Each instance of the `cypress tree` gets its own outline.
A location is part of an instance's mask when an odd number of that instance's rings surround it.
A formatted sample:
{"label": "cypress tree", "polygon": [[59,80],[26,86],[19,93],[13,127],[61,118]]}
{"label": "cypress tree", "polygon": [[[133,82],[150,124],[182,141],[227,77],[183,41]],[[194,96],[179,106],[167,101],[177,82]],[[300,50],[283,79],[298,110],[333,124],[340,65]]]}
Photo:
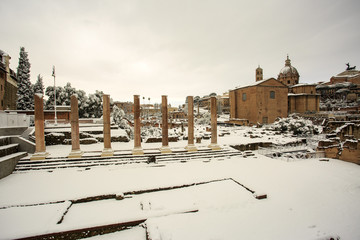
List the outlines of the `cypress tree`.
{"label": "cypress tree", "polygon": [[18,85],[17,98],[17,109],[22,110],[32,110],[33,108],[33,93],[30,80],[30,65],[28,57],[28,53],[26,52],[24,47],[21,47],[20,50],[19,65],[18,63],[17,74]]}

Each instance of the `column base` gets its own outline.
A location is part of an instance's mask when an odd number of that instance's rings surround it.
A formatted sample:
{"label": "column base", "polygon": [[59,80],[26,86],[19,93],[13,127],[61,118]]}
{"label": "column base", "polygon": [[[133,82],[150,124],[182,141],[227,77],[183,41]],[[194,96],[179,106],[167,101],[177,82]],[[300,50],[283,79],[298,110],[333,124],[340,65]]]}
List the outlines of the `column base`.
{"label": "column base", "polygon": [[47,156],[51,155],[47,152],[35,152],[30,158],[30,160],[44,160]]}
{"label": "column base", "polygon": [[159,149],[162,154],[172,153],[172,151],[169,146],[163,146]]}
{"label": "column base", "polygon": [[189,144],[184,148],[189,152],[194,152],[198,151],[197,147],[193,144]]}
{"label": "column base", "polygon": [[142,148],[140,147],[136,147],[132,150],[132,154],[135,155],[144,155],[144,152]]}
{"label": "column base", "polygon": [[207,146],[213,150],[221,150],[222,149],[219,145],[215,143],[211,143],[211,144]]}
{"label": "column base", "polygon": [[114,155],[114,150],[113,150],[110,148],[104,148],[102,152],[101,157],[110,157]]}
{"label": "column base", "polygon": [[73,150],[69,153],[68,158],[81,158],[84,152],[80,150]]}

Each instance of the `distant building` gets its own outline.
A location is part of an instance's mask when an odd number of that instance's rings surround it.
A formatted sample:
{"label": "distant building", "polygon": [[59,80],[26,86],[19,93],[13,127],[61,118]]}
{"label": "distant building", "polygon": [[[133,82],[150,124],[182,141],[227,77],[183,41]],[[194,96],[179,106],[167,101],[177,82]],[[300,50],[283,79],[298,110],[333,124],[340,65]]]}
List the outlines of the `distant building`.
{"label": "distant building", "polygon": [[287,56],[287,58],[285,62],[285,66],[281,69],[277,80],[287,86],[291,86],[294,85],[299,84],[299,78],[300,76],[296,68],[291,65],[291,61],[289,58],[289,56]]}
{"label": "distant building", "polygon": [[287,117],[288,109],[288,103],[287,99],[288,91],[288,87],[282,83],[273,78],[269,78],[269,79],[258,81],[254,84],[240,87],[230,91],[230,122],[242,124],[246,120],[251,124],[261,123],[265,124],[274,122],[279,117]]}
{"label": "distant building", "polygon": [[[359,106],[358,102],[360,98],[360,71],[355,69],[355,67],[350,68],[350,70],[348,65],[348,69],[336,75],[331,77],[329,82],[322,83],[316,86],[317,93],[321,95],[322,106],[322,110],[330,111],[331,110],[349,111],[351,112],[355,111],[359,112]],[[342,104],[342,102],[346,102],[346,105]]]}
{"label": "distant building", "polygon": [[17,94],[17,88],[18,88],[16,75],[14,71],[10,69],[9,64],[11,57],[6,53],[1,50],[0,51],[0,110],[15,110],[16,108]]}
{"label": "distant building", "polygon": [[346,82],[350,82],[357,85],[360,85],[360,71],[355,69],[351,69],[353,70],[345,70],[345,71],[338,74],[337,75],[330,78],[330,83],[327,85],[333,84]]}

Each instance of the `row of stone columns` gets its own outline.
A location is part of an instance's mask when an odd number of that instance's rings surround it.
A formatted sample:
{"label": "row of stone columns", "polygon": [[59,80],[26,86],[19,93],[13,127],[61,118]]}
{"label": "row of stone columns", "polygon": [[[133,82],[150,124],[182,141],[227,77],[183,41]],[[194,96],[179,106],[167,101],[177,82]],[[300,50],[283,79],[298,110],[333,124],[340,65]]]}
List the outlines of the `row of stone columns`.
{"label": "row of stone columns", "polygon": [[[46,151],[45,145],[44,130],[43,95],[35,94],[35,126],[36,148],[36,152],[32,155],[31,160],[39,160],[44,159],[49,155]],[[78,102],[76,95],[71,95],[71,113],[70,117],[71,125],[72,150],[68,156],[68,158],[80,158],[83,154],[80,148]],[[114,152],[111,147],[110,104],[110,96],[105,94],[103,96],[103,125],[104,147],[101,156],[106,157],[113,156]],[[141,146],[141,132],[140,109],[140,99],[139,95],[134,95],[134,147],[132,151],[132,155],[142,155],[144,152]],[[168,143],[168,121],[167,96],[163,94],[161,107],[162,115],[162,146],[160,149],[161,153],[172,153]],[[188,108],[188,143],[185,149],[190,152],[197,151],[197,149],[194,143],[194,131],[193,96],[187,96]],[[219,150],[221,149],[217,142],[217,124],[216,101],[216,97],[211,97],[211,143],[208,147],[214,150]]]}

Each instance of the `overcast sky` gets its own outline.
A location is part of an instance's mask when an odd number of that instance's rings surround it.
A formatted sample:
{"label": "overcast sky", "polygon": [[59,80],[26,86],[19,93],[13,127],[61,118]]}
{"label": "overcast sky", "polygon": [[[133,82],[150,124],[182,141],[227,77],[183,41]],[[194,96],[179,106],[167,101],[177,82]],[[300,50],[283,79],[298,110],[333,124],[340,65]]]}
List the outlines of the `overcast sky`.
{"label": "overcast sky", "polygon": [[70,0],[0,0],[0,49],[6,52],[12,57],[10,66],[15,71],[17,70],[20,47],[26,47],[31,65],[31,80],[34,84],[39,73],[43,76],[45,86],[53,85],[52,66],[56,66],[56,85],[64,86],[69,81],[74,88],[85,90],[87,94],[100,90],[110,95],[115,100],[132,102],[134,93],[151,98],[151,102],[161,102],[161,95],[168,95],[169,102],[176,104],[183,102],[188,95],[203,96],[213,92],[220,94],[239,85],[250,84],[255,81],[255,69],[259,64],[263,69],[265,78],[278,76],[288,53],[292,64],[299,71],[301,83],[312,83],[322,81],[329,81],[330,77],[345,70],[347,62],[360,68],[360,0],[301,0],[297,1],[281,0],[272,1],[268,0],[247,1],[243,0],[176,0],[145,0],[141,1],[103,0],[96,1],[84,0],[80,1]]}

